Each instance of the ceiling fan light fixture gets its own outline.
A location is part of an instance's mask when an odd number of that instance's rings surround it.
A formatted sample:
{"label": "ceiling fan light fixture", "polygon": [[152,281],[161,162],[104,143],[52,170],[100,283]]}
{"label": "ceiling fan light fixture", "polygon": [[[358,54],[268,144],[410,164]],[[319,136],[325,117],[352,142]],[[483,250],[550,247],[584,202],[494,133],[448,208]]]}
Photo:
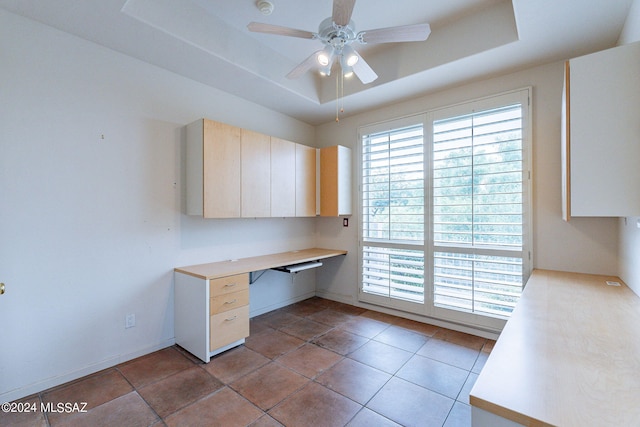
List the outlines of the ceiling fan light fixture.
{"label": "ceiling fan light fixture", "polygon": [[[287,74],[287,78],[293,79],[312,69],[319,71],[323,75],[329,76],[336,61],[341,67],[341,73],[336,78],[343,77],[352,71],[364,85],[369,84],[379,77],[363,57],[350,45],[355,42],[366,44],[417,42],[425,41],[429,36],[431,29],[428,23],[416,24],[374,29],[356,32],[355,24],[351,17],[357,0],[333,0],[333,14],[321,22],[316,33],[304,30],[263,23],[251,22],[247,25],[248,31],[307,39],[317,40],[324,44],[324,48],[313,53]],[[268,0],[252,0],[260,10],[269,13],[273,10],[273,3]]]}
{"label": "ceiling fan light fixture", "polygon": [[332,46],[328,45],[323,50],[318,53],[317,57],[317,61],[322,67],[326,67],[330,65],[333,61],[334,54],[334,50]]}
{"label": "ceiling fan light fixture", "polygon": [[329,63],[329,58],[326,54],[322,53],[319,53],[317,59],[319,64],[324,67],[325,65],[326,67]]}
{"label": "ceiling fan light fixture", "polygon": [[343,48],[342,58],[343,64],[342,62],[343,67],[345,65],[349,67],[353,67],[358,61],[359,57],[355,51],[351,46],[348,45]]}

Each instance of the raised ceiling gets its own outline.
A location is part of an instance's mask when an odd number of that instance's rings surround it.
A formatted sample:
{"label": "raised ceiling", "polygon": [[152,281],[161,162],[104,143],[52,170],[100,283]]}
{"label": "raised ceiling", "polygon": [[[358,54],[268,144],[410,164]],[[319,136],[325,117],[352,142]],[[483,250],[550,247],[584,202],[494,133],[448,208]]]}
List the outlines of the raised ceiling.
{"label": "raised ceiling", "polygon": [[[252,20],[315,32],[322,20],[331,15],[332,1],[271,0],[276,7],[270,16],[261,15],[254,0],[0,0],[0,7],[102,45],[312,124],[328,122],[335,119],[336,79],[310,72],[296,80],[288,80],[285,75],[321,45],[319,41],[248,32],[246,25]],[[398,2],[379,0],[357,0],[352,17],[358,30],[429,22],[433,31],[425,42],[355,46],[380,77],[366,86],[356,79],[344,80],[344,102],[347,115],[436,91],[442,88],[571,57],[614,46],[621,32],[632,0],[599,1],[565,0],[405,0]]]}

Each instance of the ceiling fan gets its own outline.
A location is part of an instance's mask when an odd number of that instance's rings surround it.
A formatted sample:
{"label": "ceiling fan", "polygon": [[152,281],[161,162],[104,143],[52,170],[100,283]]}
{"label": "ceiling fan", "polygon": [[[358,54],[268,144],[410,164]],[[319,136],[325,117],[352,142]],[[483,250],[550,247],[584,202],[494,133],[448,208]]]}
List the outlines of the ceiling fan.
{"label": "ceiling fan", "polygon": [[293,79],[297,78],[314,67],[318,67],[323,75],[330,75],[334,62],[339,62],[344,77],[353,73],[365,84],[374,81],[378,76],[351,45],[355,42],[363,44],[423,41],[427,39],[430,33],[430,24],[419,24],[376,29],[356,32],[354,23],[351,19],[356,0],[334,0],[332,16],[320,22],[318,33],[286,27],[256,22],[249,23],[247,27],[250,31],[255,32],[319,40],[325,45],[323,49],[318,50],[311,55],[287,74],[287,78]]}

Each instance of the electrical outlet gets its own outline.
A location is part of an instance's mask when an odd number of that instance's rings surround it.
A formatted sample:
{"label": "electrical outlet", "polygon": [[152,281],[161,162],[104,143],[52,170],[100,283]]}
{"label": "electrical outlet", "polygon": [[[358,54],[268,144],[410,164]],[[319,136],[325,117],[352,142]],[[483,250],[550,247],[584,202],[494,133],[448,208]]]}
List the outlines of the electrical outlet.
{"label": "electrical outlet", "polygon": [[125,318],[125,328],[130,328],[135,327],[136,320],[135,319],[135,314],[127,314]]}

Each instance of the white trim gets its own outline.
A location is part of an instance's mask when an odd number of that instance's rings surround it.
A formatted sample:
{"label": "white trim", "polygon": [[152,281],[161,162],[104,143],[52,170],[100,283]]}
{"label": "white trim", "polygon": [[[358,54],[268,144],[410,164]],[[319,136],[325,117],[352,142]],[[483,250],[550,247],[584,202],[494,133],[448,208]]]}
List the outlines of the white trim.
{"label": "white trim", "polygon": [[[361,126],[358,131],[357,158],[358,188],[360,196],[358,203],[358,215],[363,218],[362,197],[362,138],[366,135],[419,124],[423,125],[425,177],[425,241],[423,246],[425,254],[424,289],[425,302],[420,304],[367,294],[362,291],[363,245],[377,246],[375,242],[364,242],[362,224],[358,231],[358,300],[365,303],[387,306],[396,309],[455,322],[463,322],[471,326],[501,330],[506,322],[504,319],[434,307],[433,282],[433,267],[432,262],[434,251],[432,236],[433,221],[430,217],[432,210],[432,187],[433,173],[431,166],[432,142],[432,124],[434,120],[459,114],[467,114],[471,112],[501,107],[510,102],[516,102],[522,104],[523,174],[523,222],[525,223],[523,249],[511,252],[507,250],[503,251],[505,256],[515,256],[522,255],[523,265],[523,286],[532,271],[533,261],[532,172],[533,122],[532,118],[533,110],[531,104],[533,89],[529,86],[446,106],[436,108],[410,115]],[[416,250],[421,246],[415,245]]]}
{"label": "white trim", "polygon": [[331,300],[348,304],[373,311],[387,314],[431,325],[474,335],[489,339],[496,340],[501,332],[502,327],[493,329],[479,326],[476,327],[459,323],[413,313],[396,308],[387,307],[383,305],[360,301],[338,294],[326,291],[316,292],[316,296]]}
{"label": "white trim", "polygon": [[175,344],[175,339],[171,338],[157,343],[155,345],[146,347],[130,353],[114,356],[94,364],[88,365],[56,377],[52,377],[0,394],[0,402],[11,402],[22,398],[80,378],[93,374],[102,370],[114,367],[120,364],[171,346]]}
{"label": "white trim", "polygon": [[[418,314],[425,314],[425,303],[412,301],[408,299],[393,298],[369,293],[363,291],[363,250],[364,246],[381,247],[422,251],[425,257],[425,275],[427,267],[424,241],[397,241],[381,239],[373,239],[365,241],[363,234],[364,223],[363,218],[363,170],[362,166],[363,152],[363,146],[362,141],[364,136],[378,133],[382,133],[398,129],[422,125],[424,130],[425,114],[417,114],[364,126],[358,129],[357,157],[358,189],[359,196],[358,201],[359,228],[358,233],[358,278],[357,282],[358,290],[358,300],[379,306],[391,307],[395,309]],[[427,287],[423,286],[426,300]],[[427,222],[425,216],[425,235]],[[424,196],[426,201],[426,193]]]}
{"label": "white trim", "polygon": [[[519,103],[522,107],[522,125],[523,163],[522,167],[523,181],[523,207],[527,210],[523,212],[524,233],[525,240],[521,250],[512,252],[502,250],[494,254],[500,256],[522,256],[523,268],[523,288],[531,272],[532,260],[528,259],[533,247],[531,207],[532,197],[530,173],[532,169],[531,164],[532,141],[531,137],[532,129],[531,113],[532,109],[530,103],[532,87],[526,87],[521,89],[510,91],[433,110],[427,113],[425,135],[432,137],[433,123],[438,120],[502,107],[511,103]],[[488,316],[435,306],[434,302],[433,287],[434,280],[433,273],[433,267],[428,271],[428,279],[430,294],[429,302],[431,306],[428,310],[429,314],[435,317],[462,323],[484,327],[493,328],[503,327],[506,322],[503,318]],[[432,230],[426,236],[427,243],[425,258],[432,261],[437,248],[432,239]],[[432,191],[433,171],[429,166],[429,191]],[[458,251],[454,246],[452,252],[465,252],[463,248]],[[429,194],[428,199],[431,204],[433,195]],[[441,250],[449,252],[448,247],[442,247]],[[433,225],[431,217],[429,217],[429,226]],[[427,272],[425,266],[425,282],[427,279]],[[428,212],[433,211],[430,205]],[[425,143],[432,144],[431,140]],[[432,149],[424,151],[432,152]]]}

